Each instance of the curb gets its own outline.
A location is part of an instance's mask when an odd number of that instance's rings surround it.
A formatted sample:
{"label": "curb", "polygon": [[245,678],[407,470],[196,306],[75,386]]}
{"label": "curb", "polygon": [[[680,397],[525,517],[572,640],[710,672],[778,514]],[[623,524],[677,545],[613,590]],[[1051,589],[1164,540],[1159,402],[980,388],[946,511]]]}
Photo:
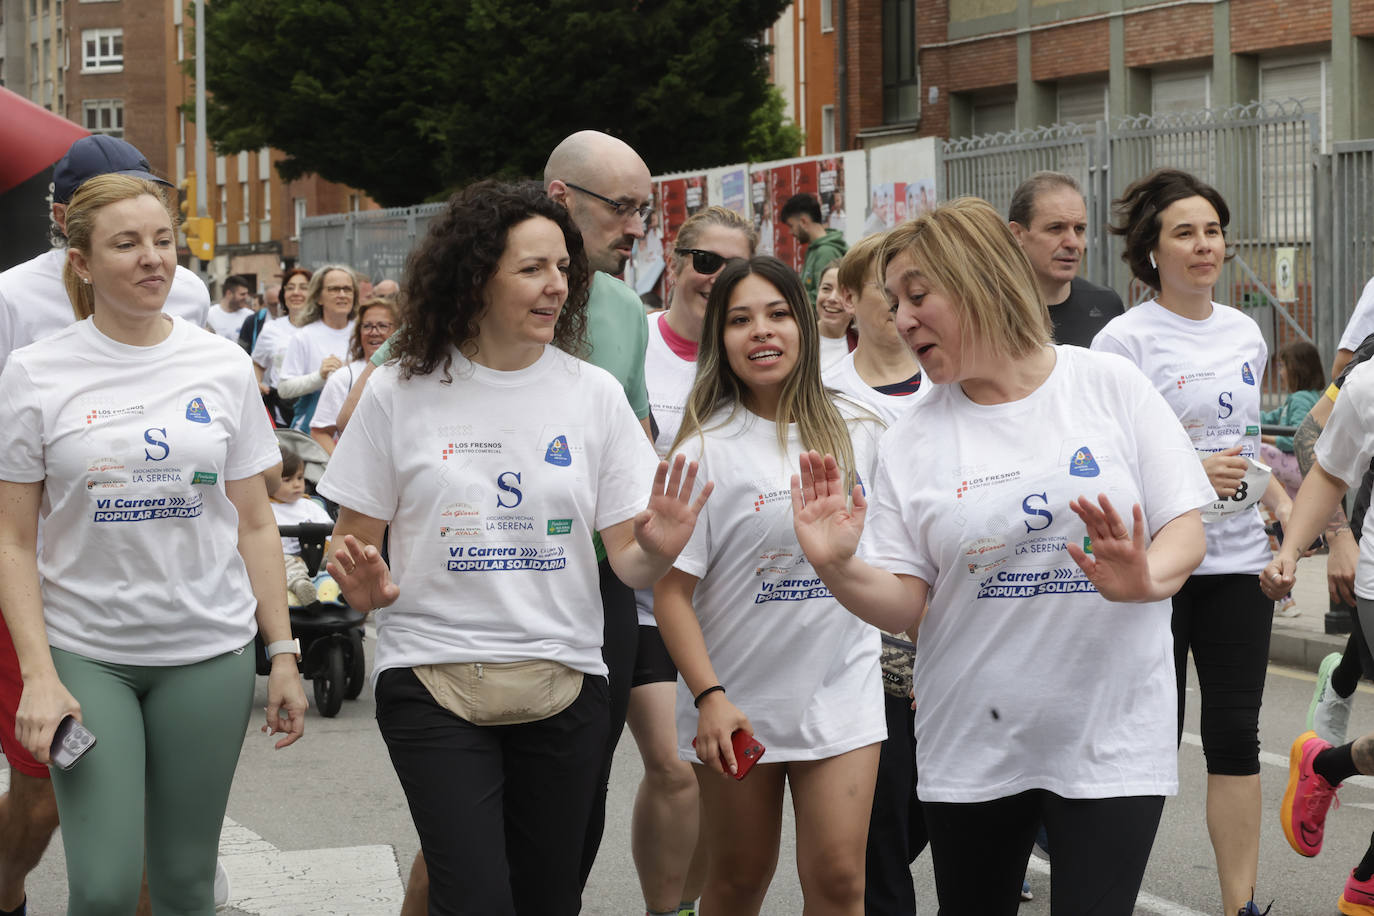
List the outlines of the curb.
{"label": "curb", "polygon": [[1281,630],[1276,628],[1271,634],[1269,657],[1271,662],[1304,670],[1315,674],[1322,660],[1331,652],[1343,652],[1348,641],[1348,635],[1332,635],[1307,631]]}

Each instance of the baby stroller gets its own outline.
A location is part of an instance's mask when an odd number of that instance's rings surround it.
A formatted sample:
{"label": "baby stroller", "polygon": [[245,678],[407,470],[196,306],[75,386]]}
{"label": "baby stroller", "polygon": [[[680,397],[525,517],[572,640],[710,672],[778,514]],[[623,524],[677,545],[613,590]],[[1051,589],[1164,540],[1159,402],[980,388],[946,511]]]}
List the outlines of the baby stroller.
{"label": "baby stroller", "polygon": [[[280,536],[297,538],[300,543],[300,555],[319,584],[317,601],[289,608],[292,635],[300,639],[302,656],[301,672],[313,685],[316,709],[325,717],[337,716],[344,699],[356,699],[362,692],[367,676],[364,648],[364,615],[348,606],[332,579],[317,578],[324,565],[324,547],[332,532],[332,525],[319,523],[278,526]],[[278,438],[297,450],[305,461],[307,481],[313,486],[328,458],[327,453],[309,438],[293,430],[277,430]],[[257,673],[264,676],[270,669],[260,633],[256,640]]]}

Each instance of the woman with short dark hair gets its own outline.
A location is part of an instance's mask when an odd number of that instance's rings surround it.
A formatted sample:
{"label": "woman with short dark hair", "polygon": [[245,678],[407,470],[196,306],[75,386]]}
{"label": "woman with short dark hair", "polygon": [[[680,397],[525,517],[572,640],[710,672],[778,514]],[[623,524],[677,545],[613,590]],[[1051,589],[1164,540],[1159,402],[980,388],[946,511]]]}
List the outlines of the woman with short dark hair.
{"label": "woman with short dark hair", "polygon": [[1155,297],[1109,322],[1093,341],[1092,348],[1126,357],[1144,372],[1184,425],[1215,492],[1216,503],[1206,511],[1207,556],[1173,598],[1174,659],[1177,687],[1177,730],[1181,741],[1188,655],[1192,652],[1200,686],[1202,743],[1208,774],[1207,820],[1226,914],[1258,912],[1250,898],[1257,884],[1261,803],[1258,725],[1274,606],[1261,590],[1257,575],[1272,559],[1252,489],[1261,487],[1283,521],[1292,503],[1272,476],[1266,482],[1250,462],[1259,454],[1260,390],[1269,354],[1259,328],[1247,314],[1212,300],[1223,264],[1230,256],[1225,234],[1230,211],[1217,189],[1178,169],[1159,169],[1131,184],[1113,206],[1118,221],[1111,229],[1126,240],[1122,256],[1136,278],[1155,291]]}

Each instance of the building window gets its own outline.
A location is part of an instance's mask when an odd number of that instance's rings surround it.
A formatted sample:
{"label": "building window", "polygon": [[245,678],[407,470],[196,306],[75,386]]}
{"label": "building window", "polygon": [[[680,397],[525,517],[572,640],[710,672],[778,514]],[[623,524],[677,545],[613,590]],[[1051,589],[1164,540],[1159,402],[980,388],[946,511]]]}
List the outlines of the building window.
{"label": "building window", "polygon": [[915,120],[919,115],[919,82],[916,47],[915,0],[883,0],[882,9],[883,73],[883,115],[885,123],[897,123]]}
{"label": "building window", "polygon": [[293,237],[298,239],[301,235],[302,224],[307,216],[307,201],[303,198],[294,198],[294,230]]}
{"label": "building window", "polygon": [[1063,124],[1074,123],[1091,126],[1098,121],[1107,119],[1108,86],[1106,81],[1095,80],[1087,82],[1062,82],[1057,85],[1057,122]]}
{"label": "building window", "polygon": [[836,138],[835,105],[826,105],[821,108],[822,120],[822,152],[826,154],[834,153],[836,149]]}
{"label": "building window", "polygon": [[83,101],[84,126],[93,133],[102,133],[121,138],[124,134],[124,114],[123,101],[118,99],[98,99]]}
{"label": "building window", "polygon": [[820,27],[823,32],[828,32],[834,30],[834,25],[833,4],[832,0],[821,0],[820,5]]}
{"label": "building window", "polygon": [[82,31],[83,60],[82,73],[117,72],[123,70],[124,56],[122,29],[93,29]]}

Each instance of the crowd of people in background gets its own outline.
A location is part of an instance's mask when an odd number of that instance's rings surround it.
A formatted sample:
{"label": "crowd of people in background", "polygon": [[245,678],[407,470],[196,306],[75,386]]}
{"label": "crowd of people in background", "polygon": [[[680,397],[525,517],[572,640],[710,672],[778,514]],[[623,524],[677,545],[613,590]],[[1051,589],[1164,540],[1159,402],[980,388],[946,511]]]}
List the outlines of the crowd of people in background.
{"label": "crowd of people in background", "polygon": [[[166,185],[128,143],[99,135],[78,141],[55,172],[53,217],[68,245],[0,274],[0,422],[13,433],[0,462],[0,741],[12,773],[0,810],[0,914],[25,912],[24,879],[62,820],[73,912],[208,912],[227,895],[214,853],[251,701],[256,633],[271,668],[266,726],[285,747],[303,735],[305,703],[286,606],[316,601],[312,572],[276,526],[333,521],[327,568],[348,604],[374,621],[376,718],[420,839],[402,913],[576,913],[601,842],[612,757],[627,723],[645,766],[627,831],[647,916],[760,913],[778,861],[786,791],[795,812],[797,868],[808,913],[914,915],[913,860],[929,848],[942,913],[1009,914],[1032,895],[1026,860],[1038,844],[1053,862],[1053,913],[1132,913],[1168,795],[1176,794],[1189,656],[1199,679],[1208,827],[1224,913],[1260,916],[1259,836],[1262,817],[1258,725],[1273,614],[1292,615],[1296,560],[1317,540],[1330,545],[1333,586],[1358,606],[1357,635],[1323,666],[1306,732],[1294,743],[1281,821],[1295,851],[1314,856],[1341,780],[1374,770],[1374,736],[1345,741],[1354,683],[1374,670],[1374,540],[1339,510],[1347,487],[1370,489],[1374,335],[1343,350],[1331,389],[1314,346],[1291,342],[1276,354],[1283,403],[1261,409],[1269,347],[1251,317],[1212,298],[1227,255],[1228,206],[1217,190],[1187,172],[1162,168],[1131,183],[1112,208],[1140,305],[1080,277],[1089,220],[1081,188],[1066,174],[1038,172],[1017,188],[1006,215],[972,197],[939,204],[849,246],[806,193],[789,199],[776,216],[807,249],[801,274],[758,249],[754,223],[719,205],[687,218],[666,254],[667,302],[649,307],[618,277],[647,230],[652,202],[649,166],[622,140],[585,130],[556,145],[540,182],[482,181],[452,196],[396,280],[367,278],[345,263],[292,267],[264,281],[226,276],[217,304],[175,260],[175,222]],[[71,769],[49,768],[55,733],[71,717],[99,736],[99,747]],[[1341,894],[1342,913],[1374,912],[1374,840]],[[277,442],[272,429],[298,431],[328,459],[312,500],[298,452]],[[169,715],[195,724],[168,738],[144,722]],[[1275,558],[1259,506],[1283,540]]]}

